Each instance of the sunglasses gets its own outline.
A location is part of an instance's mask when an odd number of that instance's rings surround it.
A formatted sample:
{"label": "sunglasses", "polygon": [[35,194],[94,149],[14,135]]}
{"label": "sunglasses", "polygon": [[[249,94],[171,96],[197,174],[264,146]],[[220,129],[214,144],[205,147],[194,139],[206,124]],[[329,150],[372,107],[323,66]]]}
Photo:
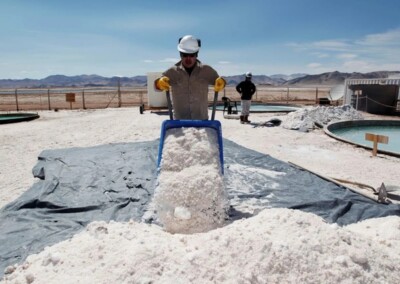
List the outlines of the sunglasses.
{"label": "sunglasses", "polygon": [[180,55],[185,58],[188,57],[197,57],[197,53],[190,54],[186,53],[182,53],[181,51]]}

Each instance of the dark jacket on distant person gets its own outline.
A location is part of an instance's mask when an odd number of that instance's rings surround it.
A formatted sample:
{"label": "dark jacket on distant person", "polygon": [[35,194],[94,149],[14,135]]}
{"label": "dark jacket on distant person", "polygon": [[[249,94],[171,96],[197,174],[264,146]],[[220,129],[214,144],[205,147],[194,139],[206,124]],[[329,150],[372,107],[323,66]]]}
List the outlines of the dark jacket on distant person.
{"label": "dark jacket on distant person", "polygon": [[247,79],[238,84],[236,87],[237,93],[238,91],[241,95],[241,99],[244,100],[251,100],[251,99],[253,95],[256,91],[256,87],[251,80]]}

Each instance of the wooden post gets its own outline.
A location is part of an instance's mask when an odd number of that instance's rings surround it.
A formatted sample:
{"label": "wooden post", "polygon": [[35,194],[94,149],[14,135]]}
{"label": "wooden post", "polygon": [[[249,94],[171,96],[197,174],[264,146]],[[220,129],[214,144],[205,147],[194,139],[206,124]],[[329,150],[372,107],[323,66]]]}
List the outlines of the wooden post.
{"label": "wooden post", "polygon": [[85,93],[83,89],[82,92],[82,101],[83,109],[86,109],[85,102]]}
{"label": "wooden post", "polygon": [[51,110],[50,99],[50,91],[48,88],[47,92],[48,96],[48,110]]}
{"label": "wooden post", "polygon": [[17,90],[16,88],[15,90],[15,94],[16,106],[16,110],[19,111],[18,97]]}
{"label": "wooden post", "polygon": [[139,91],[140,102],[141,103],[139,104],[143,106],[144,105],[143,96],[143,92],[141,91]]}
{"label": "wooden post", "polygon": [[318,99],[318,86],[316,89],[316,99],[315,104],[319,104]]}
{"label": "wooden post", "polygon": [[120,82],[120,78],[118,78],[118,107],[121,107],[122,103],[121,97]]}
{"label": "wooden post", "polygon": [[362,94],[362,90],[355,90],[354,93],[356,96],[356,110],[358,110],[359,100],[359,99]]}
{"label": "wooden post", "polygon": [[356,93],[356,110],[358,111],[359,97],[358,93]]}
{"label": "wooden post", "polygon": [[377,155],[378,145],[378,143],[388,144],[389,140],[389,138],[388,136],[372,134],[373,133],[365,133],[365,140],[374,142],[373,143],[373,148],[372,155],[375,156]]}
{"label": "wooden post", "polygon": [[287,95],[286,98],[287,96],[286,101],[287,105],[289,102],[289,87],[287,87]]}

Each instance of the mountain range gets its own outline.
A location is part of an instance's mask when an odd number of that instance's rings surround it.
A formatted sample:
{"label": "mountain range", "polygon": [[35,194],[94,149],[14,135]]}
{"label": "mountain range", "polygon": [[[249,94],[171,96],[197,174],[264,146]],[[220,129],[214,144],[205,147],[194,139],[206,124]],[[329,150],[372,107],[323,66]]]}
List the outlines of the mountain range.
{"label": "mountain range", "polygon": [[[118,86],[118,82],[123,87],[147,86],[147,76],[142,75],[131,77],[105,77],[97,75],[80,75],[74,76],[56,75],[52,75],[42,79],[0,79],[0,88],[43,88],[66,87],[105,87]],[[400,77],[400,71],[381,71],[366,73],[360,73],[356,72],[350,73],[344,73],[335,71],[314,75],[310,75],[301,73],[289,75],[279,74],[269,76],[263,75],[254,75],[252,80],[256,85],[285,86],[306,86],[325,85],[329,86],[343,84],[346,79],[381,78],[387,78],[394,75]],[[244,75],[235,75],[233,76],[224,76],[228,85],[234,86],[244,79]]]}

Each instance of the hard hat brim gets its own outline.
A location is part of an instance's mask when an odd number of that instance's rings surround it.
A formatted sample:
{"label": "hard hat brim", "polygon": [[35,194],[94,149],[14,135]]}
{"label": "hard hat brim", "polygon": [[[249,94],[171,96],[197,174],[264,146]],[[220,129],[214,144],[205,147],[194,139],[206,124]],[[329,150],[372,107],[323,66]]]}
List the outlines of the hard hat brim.
{"label": "hard hat brim", "polygon": [[199,48],[195,49],[191,49],[183,48],[180,46],[180,43],[177,48],[179,52],[190,54],[193,54],[199,51]]}

